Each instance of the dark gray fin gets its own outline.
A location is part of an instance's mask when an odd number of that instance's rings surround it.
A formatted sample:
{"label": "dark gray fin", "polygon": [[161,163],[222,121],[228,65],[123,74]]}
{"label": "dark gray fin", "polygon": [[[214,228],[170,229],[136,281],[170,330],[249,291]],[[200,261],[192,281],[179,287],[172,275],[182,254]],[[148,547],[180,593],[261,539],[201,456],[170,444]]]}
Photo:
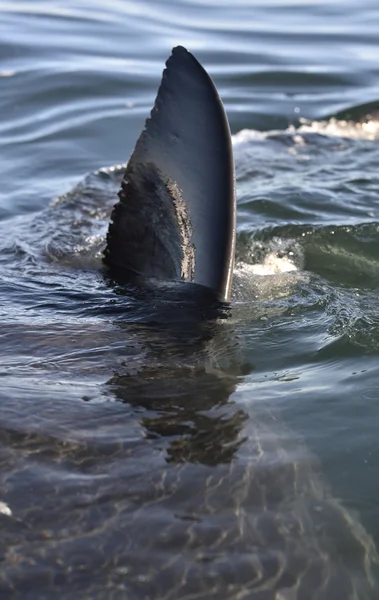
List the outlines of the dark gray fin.
{"label": "dark gray fin", "polygon": [[108,265],[133,271],[147,277],[190,281],[214,289],[222,299],[229,299],[234,263],[235,239],[235,183],[233,153],[229,125],[221,100],[211,78],[190,52],[180,46],[173,49],[171,57],[167,61],[154,107],[130,159],[119,196],[120,200],[113,210],[107,238],[105,261]]}

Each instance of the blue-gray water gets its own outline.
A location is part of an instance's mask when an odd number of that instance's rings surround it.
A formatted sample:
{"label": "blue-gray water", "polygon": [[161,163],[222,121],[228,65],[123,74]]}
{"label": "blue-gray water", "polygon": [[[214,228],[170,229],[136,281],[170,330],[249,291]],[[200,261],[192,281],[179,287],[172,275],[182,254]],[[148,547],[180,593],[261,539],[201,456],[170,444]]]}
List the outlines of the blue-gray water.
{"label": "blue-gray water", "polygon": [[[379,11],[376,0],[322,2],[266,0],[109,1],[23,2],[0,2],[0,301],[1,335],[0,442],[1,598],[116,598],[132,600],[161,599],[344,600],[378,598],[376,546],[379,542],[379,412],[377,404],[379,385],[379,145]],[[235,298],[223,319],[200,319],[195,302],[173,289],[116,285],[101,269],[101,255],[111,207],[116,198],[120,169],[95,173],[99,168],[126,162],[151,107],[165,61],[176,43],[188,47],[211,73],[225,104],[233,134],[237,179],[238,215],[237,256],[245,264],[262,264],[267,256],[290,257],[299,271],[262,277],[237,273]],[[80,184],[78,189],[51,205],[51,201]]]}

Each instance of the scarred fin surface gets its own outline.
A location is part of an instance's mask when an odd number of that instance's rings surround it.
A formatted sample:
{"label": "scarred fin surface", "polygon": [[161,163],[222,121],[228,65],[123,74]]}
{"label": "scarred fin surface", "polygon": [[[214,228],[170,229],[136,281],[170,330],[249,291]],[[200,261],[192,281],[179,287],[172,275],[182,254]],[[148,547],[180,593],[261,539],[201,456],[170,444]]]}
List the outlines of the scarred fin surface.
{"label": "scarred fin surface", "polygon": [[180,46],[174,48],[163,73],[162,80],[150,118],[146,122],[127,167],[118,202],[114,208],[107,237],[107,245],[104,258],[107,265],[135,272],[144,276],[162,279],[190,281],[214,289],[221,299],[229,299],[233,271],[235,243],[235,181],[233,156],[229,124],[221,101],[213,82],[205,70],[189,51]]}

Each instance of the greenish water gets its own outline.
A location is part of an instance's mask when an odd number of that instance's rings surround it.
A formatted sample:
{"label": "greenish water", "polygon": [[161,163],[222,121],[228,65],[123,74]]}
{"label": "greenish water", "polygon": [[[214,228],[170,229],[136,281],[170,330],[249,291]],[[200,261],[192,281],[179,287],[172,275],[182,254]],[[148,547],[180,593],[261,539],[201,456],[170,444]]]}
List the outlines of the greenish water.
{"label": "greenish water", "polygon": [[[2,168],[0,195],[0,306],[1,329],[0,446],[1,598],[116,598],[132,600],[226,599],[279,600],[376,600],[379,588],[375,545],[379,544],[378,390],[379,316],[379,120],[379,9],[376,2],[238,1],[94,2],[0,2],[0,156]],[[175,288],[120,286],[108,279],[101,266],[101,252],[122,169],[96,170],[126,162],[154,100],[164,63],[176,43],[192,51],[212,75],[225,105],[232,129],[236,167],[238,207],[237,269],[233,299],[222,320],[200,320],[196,302]],[[297,270],[262,276],[257,271],[279,257],[293,264]]]}

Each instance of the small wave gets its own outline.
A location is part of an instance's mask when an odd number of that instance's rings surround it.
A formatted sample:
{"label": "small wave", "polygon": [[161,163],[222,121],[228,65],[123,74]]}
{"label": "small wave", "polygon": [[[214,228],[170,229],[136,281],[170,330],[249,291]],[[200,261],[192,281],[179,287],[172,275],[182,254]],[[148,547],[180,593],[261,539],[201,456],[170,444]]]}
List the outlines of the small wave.
{"label": "small wave", "polygon": [[[333,117],[326,121],[309,121],[305,119],[300,119],[300,126],[295,130],[299,133],[314,133],[334,137],[339,137],[357,139],[374,140],[379,139],[379,118],[372,118],[367,114],[367,120],[357,122],[350,120],[340,120],[334,117]],[[293,127],[287,129],[290,133],[294,131]]]}
{"label": "small wave", "polygon": [[262,131],[246,129],[241,130],[233,136],[233,145],[243,144],[252,141],[263,141],[270,137],[280,135],[290,135],[294,136],[294,142],[300,142],[302,139],[295,137],[300,134],[317,134],[330,137],[371,140],[379,139],[379,117],[367,115],[367,119],[362,121],[357,122],[352,120],[340,120],[335,117],[325,120],[320,121],[301,118],[297,126],[291,125],[285,130],[278,130]]}

